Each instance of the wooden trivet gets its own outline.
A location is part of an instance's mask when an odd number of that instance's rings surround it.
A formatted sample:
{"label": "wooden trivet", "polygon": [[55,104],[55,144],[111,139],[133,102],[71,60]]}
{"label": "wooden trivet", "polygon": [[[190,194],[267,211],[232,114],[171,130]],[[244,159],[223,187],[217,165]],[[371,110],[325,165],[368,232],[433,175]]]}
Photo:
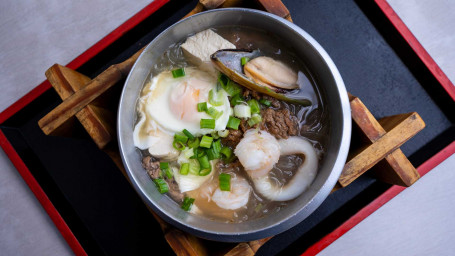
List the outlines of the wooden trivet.
{"label": "wooden trivet", "polygon": [[[75,121],[74,115],[81,123],[98,147],[109,155],[123,174],[127,177],[117,146],[115,127],[115,116],[117,105],[110,105],[108,98],[113,96],[107,90],[114,86],[124,86],[118,82],[126,77],[143,49],[125,61],[112,66],[93,79],[66,67],[56,64],[46,71],[46,76],[63,101],[62,103],[37,122],[46,135],[62,135],[71,136],[71,123]],[[357,148],[351,148],[348,160],[334,190],[347,186],[368,170],[371,169],[368,173],[385,182],[403,186],[409,186],[419,179],[419,174],[399,148],[404,143],[425,127],[423,120],[416,112],[382,118],[378,122],[358,97],[349,95],[353,125],[352,139],[361,139],[361,146]],[[254,255],[261,246],[271,238],[235,244],[214,242],[201,239],[181,231],[169,225],[151,211],[163,230],[167,241],[177,255]],[[208,9],[238,6],[242,6],[242,0],[200,0],[197,5],[186,17]],[[258,7],[292,21],[289,11],[280,0],[257,0]]]}

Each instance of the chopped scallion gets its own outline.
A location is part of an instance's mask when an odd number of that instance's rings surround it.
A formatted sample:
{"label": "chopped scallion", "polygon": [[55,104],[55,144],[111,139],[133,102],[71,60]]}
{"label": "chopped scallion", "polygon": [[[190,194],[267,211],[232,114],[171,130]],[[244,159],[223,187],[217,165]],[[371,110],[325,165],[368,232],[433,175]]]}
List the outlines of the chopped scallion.
{"label": "chopped scallion", "polygon": [[160,168],[161,170],[168,169],[169,169],[169,163],[167,162],[160,162]]}
{"label": "chopped scallion", "polygon": [[250,118],[251,116],[251,110],[250,106],[241,104],[234,106],[234,116],[240,118]]}
{"label": "chopped scallion", "polygon": [[197,111],[199,112],[203,112],[207,111],[208,107],[207,106],[207,102],[200,102],[202,103],[198,103],[197,106]]}
{"label": "chopped scallion", "polygon": [[215,131],[211,132],[210,134],[214,139],[218,139],[219,137],[218,133]]}
{"label": "chopped scallion", "polygon": [[163,194],[169,191],[169,188],[166,182],[162,179],[155,179],[153,180],[158,190],[161,194]]}
{"label": "chopped scallion", "polygon": [[173,143],[173,147],[178,150],[181,151],[185,149],[186,148],[185,145],[181,142],[175,141],[174,139]]}
{"label": "chopped scallion", "polygon": [[233,96],[230,101],[231,105],[234,106],[240,104],[246,100],[239,94],[237,94]]}
{"label": "chopped scallion", "polygon": [[251,108],[251,114],[255,114],[260,113],[260,107],[258,101],[256,99],[252,99],[247,102],[248,104]]}
{"label": "chopped scallion", "polygon": [[221,144],[221,140],[217,140],[212,143],[212,148],[214,151],[215,152],[219,154],[219,151],[220,153],[222,147]]}
{"label": "chopped scallion", "polygon": [[218,136],[224,138],[228,136],[229,134],[229,130],[221,130],[223,131],[218,131]]}
{"label": "chopped scallion", "polygon": [[210,174],[211,170],[210,168],[206,168],[208,169],[203,169],[199,171],[199,176],[206,176],[206,175]]}
{"label": "chopped scallion", "polygon": [[167,168],[169,169],[164,169],[164,172],[169,180],[170,179],[173,177],[173,173],[172,173],[171,169]]}
{"label": "chopped scallion", "polygon": [[224,96],[222,91],[218,91],[211,89],[209,92],[209,103],[214,106],[219,106],[223,105],[223,96]]}
{"label": "chopped scallion", "polygon": [[212,143],[213,139],[212,137],[206,136],[204,135],[201,140],[200,145],[200,147],[209,148],[210,148]]}
{"label": "chopped scallion", "polygon": [[215,127],[215,119],[201,119],[200,124],[200,128],[202,129],[206,128],[210,129],[214,129]]}
{"label": "chopped scallion", "polygon": [[188,148],[184,150],[183,153],[185,158],[190,159],[193,155],[194,157],[194,149],[192,148]]}
{"label": "chopped scallion", "polygon": [[254,125],[259,123],[262,122],[262,117],[258,114],[254,114],[248,121],[249,126],[252,126],[250,127],[254,126]]}
{"label": "chopped scallion", "polygon": [[221,191],[230,191],[231,186],[230,185],[231,175],[225,173],[221,173],[219,176],[219,186]]}
{"label": "chopped scallion", "polygon": [[214,152],[216,151],[212,148],[211,148],[206,151],[208,159],[209,160],[219,159],[220,157],[220,156],[219,152]]}
{"label": "chopped scallion", "polygon": [[241,65],[243,66],[251,59],[248,57],[242,57],[241,60]]}
{"label": "chopped scallion", "polygon": [[196,148],[199,147],[199,138],[195,138],[188,141],[188,147],[192,148]]}
{"label": "chopped scallion", "polygon": [[214,108],[215,107],[210,107],[206,112],[207,114],[216,120],[223,114],[223,111],[219,111]]}
{"label": "chopped scallion", "polygon": [[189,169],[190,165],[189,163],[182,163],[181,167],[180,168],[180,174],[185,175],[187,175],[189,173]]}
{"label": "chopped scallion", "polygon": [[184,68],[178,68],[180,69],[176,69],[171,71],[174,78],[177,78],[185,76],[185,73]]}
{"label": "chopped scallion", "polygon": [[195,200],[194,198],[185,197],[181,206],[182,209],[186,211],[189,211],[191,208]]}
{"label": "chopped scallion", "polygon": [[220,153],[224,155],[226,159],[227,158],[230,158],[232,154],[232,149],[231,149],[228,147],[222,147],[220,151]]}
{"label": "chopped scallion", "polygon": [[218,84],[227,92],[229,96],[234,96],[234,95],[242,93],[242,88],[237,84],[233,81],[229,79],[226,75],[222,74],[221,74],[218,79]]}
{"label": "chopped scallion", "polygon": [[200,166],[200,165],[197,159],[190,159],[189,164],[189,173],[197,176],[198,174],[199,176]]}
{"label": "chopped scallion", "polygon": [[259,102],[264,105],[267,106],[271,106],[271,102],[268,100],[264,99],[260,99]]}
{"label": "chopped scallion", "polygon": [[240,124],[240,119],[236,118],[231,116],[231,118],[230,116],[227,124],[227,127],[235,130],[238,130],[238,128]]}
{"label": "chopped scallion", "polygon": [[174,136],[174,141],[180,142],[184,144],[188,141],[188,137],[184,134],[180,133],[176,133]]}
{"label": "chopped scallion", "polygon": [[185,129],[182,131],[184,135],[186,135],[190,140],[191,138],[191,140],[195,138],[191,133],[192,132],[190,132],[186,129]]}

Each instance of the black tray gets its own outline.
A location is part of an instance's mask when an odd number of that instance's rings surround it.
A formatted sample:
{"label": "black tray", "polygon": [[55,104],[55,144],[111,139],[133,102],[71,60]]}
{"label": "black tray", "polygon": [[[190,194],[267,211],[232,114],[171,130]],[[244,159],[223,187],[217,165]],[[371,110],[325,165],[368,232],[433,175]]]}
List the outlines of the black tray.
{"label": "black tray", "polygon": [[[76,127],[77,135],[70,138],[45,136],[37,126],[37,121],[62,101],[51,88],[0,125],[1,129],[79,241],[88,255],[140,255],[153,253],[158,250],[165,255],[174,253],[167,245],[159,226],[133,189],[107,155],[99,151],[81,126]],[[453,102],[426,67],[372,0],[318,1],[298,1],[284,0],[295,22],[317,40],[331,56],[338,68],[349,92],[359,97],[376,117],[416,111],[421,115],[427,126],[423,131],[401,147],[404,152],[416,167],[453,141],[455,137]],[[299,254],[338,226],[391,186],[364,175],[348,187],[331,194],[323,204],[308,218],[293,228],[273,238],[258,251],[258,255],[274,255],[280,253],[287,255]],[[123,61],[149,42],[162,31],[180,19],[196,5],[196,1],[174,1],[165,5],[79,68],[79,72],[94,77],[112,64]]]}

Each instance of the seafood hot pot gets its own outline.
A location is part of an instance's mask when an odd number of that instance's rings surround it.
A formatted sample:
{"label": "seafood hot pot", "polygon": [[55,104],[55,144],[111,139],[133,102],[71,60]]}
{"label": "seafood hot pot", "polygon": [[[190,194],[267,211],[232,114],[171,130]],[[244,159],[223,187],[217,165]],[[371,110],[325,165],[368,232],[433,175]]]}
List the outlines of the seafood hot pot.
{"label": "seafood hot pot", "polygon": [[[230,242],[250,241],[275,235],[288,229],[302,221],[308,216],[323,202],[337,182],[344,165],[348,153],[351,133],[351,120],[348,96],[342,79],[334,63],[324,49],[308,34],[293,23],[272,14],[256,10],[235,8],[207,11],[185,19],[168,28],[153,40],[145,49],[133,67],[127,79],[121,95],[118,113],[118,136],[119,146],[124,165],[132,184],[145,203],[149,206],[164,220],[185,231],[206,239]],[[325,155],[320,165],[318,174],[309,189],[278,212],[258,219],[250,220],[240,223],[226,223],[211,221],[206,218],[185,212],[170,198],[159,193],[154,184],[142,167],[138,150],[134,146],[132,137],[136,112],[136,104],[145,80],[156,61],[170,45],[182,41],[188,36],[207,29],[215,27],[236,25],[264,29],[287,42],[298,57],[302,59],[318,82],[325,96],[330,117],[330,141]]]}

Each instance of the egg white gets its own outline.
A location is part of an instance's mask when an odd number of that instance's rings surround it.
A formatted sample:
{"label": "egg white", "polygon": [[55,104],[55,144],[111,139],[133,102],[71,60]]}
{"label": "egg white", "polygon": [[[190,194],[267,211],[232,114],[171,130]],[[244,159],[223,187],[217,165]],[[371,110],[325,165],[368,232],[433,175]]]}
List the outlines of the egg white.
{"label": "egg white", "polygon": [[[154,122],[167,131],[175,133],[186,129],[196,136],[225,129],[229,118],[230,110],[230,105],[227,93],[220,89],[219,92],[223,94],[223,106],[211,106],[208,102],[209,91],[212,89],[216,90],[217,74],[211,73],[190,67],[185,69],[186,76],[175,79],[170,71],[163,72],[153,78],[148,89],[149,93],[145,96],[145,110]],[[209,115],[204,112],[197,112],[197,104],[201,102],[207,102],[209,108],[212,107],[224,113],[215,121],[215,129],[200,129],[200,119],[212,119]]]}

